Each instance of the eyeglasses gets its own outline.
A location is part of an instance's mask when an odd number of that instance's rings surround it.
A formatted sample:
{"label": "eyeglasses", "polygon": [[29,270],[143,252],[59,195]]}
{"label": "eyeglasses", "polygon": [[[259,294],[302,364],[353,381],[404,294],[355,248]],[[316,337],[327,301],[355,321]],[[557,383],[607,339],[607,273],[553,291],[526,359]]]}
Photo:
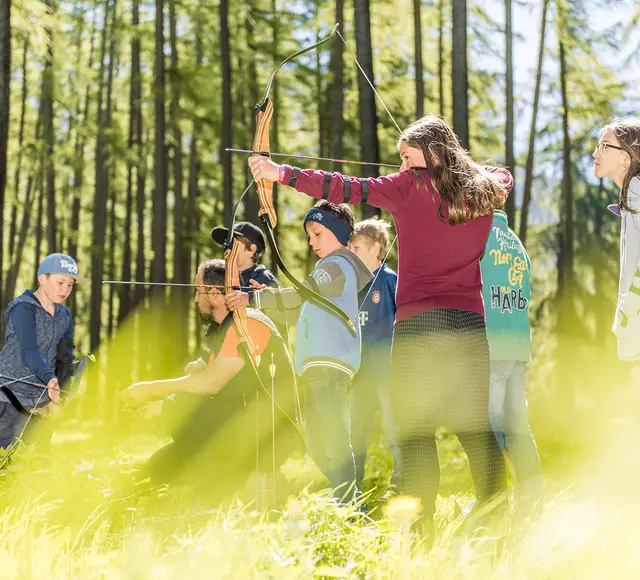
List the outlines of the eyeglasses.
{"label": "eyeglasses", "polygon": [[616,146],[607,142],[602,142],[597,145],[594,151],[594,155],[595,154],[601,155],[605,151],[607,147],[614,149],[623,151],[624,149],[622,147]]}

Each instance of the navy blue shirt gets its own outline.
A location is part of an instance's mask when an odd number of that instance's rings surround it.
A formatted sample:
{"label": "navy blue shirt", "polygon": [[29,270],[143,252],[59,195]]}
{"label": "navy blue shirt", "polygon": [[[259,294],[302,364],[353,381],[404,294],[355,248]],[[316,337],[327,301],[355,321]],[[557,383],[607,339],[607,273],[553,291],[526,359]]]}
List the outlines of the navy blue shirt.
{"label": "navy blue shirt", "polygon": [[240,272],[239,275],[243,286],[248,287],[251,279],[255,280],[258,284],[265,284],[269,287],[279,287],[280,285],[274,274],[263,265],[260,263]]}
{"label": "navy blue shirt", "polygon": [[375,271],[373,281],[365,286],[359,294],[359,316],[362,338],[362,355],[360,373],[372,378],[387,378],[390,371],[390,355],[396,311],[395,293],[398,279],[397,274],[385,265]]}

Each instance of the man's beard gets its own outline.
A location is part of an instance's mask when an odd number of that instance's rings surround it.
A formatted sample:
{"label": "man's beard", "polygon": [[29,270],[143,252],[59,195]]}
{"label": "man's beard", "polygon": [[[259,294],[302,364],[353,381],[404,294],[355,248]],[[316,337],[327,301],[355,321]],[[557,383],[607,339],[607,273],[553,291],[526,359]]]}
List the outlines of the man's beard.
{"label": "man's beard", "polygon": [[205,325],[209,325],[215,321],[212,310],[204,313],[196,303],[195,309],[199,319]]}

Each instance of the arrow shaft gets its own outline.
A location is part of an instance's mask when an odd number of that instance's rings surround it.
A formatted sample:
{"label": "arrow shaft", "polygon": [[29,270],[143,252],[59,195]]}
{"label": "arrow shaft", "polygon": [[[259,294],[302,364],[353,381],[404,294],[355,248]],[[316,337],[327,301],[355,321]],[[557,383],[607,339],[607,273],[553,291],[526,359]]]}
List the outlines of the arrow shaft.
{"label": "arrow shaft", "polygon": [[[101,284],[112,284],[153,286],[176,287],[205,288],[214,288],[223,289],[226,287],[222,285],[203,285],[180,283],[164,283],[136,281],[114,280],[103,280]],[[251,290],[254,288],[241,286],[234,287],[235,290]]]}
{"label": "arrow shaft", "polygon": [[285,153],[263,152],[258,152],[244,149],[226,148],[224,151],[236,153],[248,153],[254,155],[259,155],[277,157],[286,157],[300,159],[324,161],[330,161],[336,163],[340,163],[360,165],[365,165],[387,167],[398,169],[398,165],[361,161],[346,160],[329,158]]}

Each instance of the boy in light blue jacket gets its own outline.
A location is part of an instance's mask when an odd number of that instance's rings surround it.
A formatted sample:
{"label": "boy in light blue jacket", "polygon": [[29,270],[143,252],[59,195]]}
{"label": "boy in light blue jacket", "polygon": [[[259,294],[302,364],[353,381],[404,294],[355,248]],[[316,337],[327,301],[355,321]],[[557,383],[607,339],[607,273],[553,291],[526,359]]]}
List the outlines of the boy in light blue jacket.
{"label": "boy in light blue jacket", "polygon": [[529,426],[526,392],[526,366],[530,359],[531,334],[528,317],[531,296],[530,285],[530,260],[520,239],[508,226],[507,217],[503,211],[496,210],[481,265],[486,318],[486,326],[491,358],[491,375],[489,413],[492,427],[503,450],[508,451],[512,458],[517,480],[518,496],[535,502],[542,496],[542,474],[537,447]]}
{"label": "boy in light blue jacket", "polygon": [[[360,368],[361,354],[361,339],[358,312],[358,293],[372,278],[371,272],[361,259],[347,247],[354,225],[353,213],[347,204],[335,204],[322,199],[305,215],[304,228],[312,248],[320,259],[303,284],[331,301],[349,316],[355,332],[333,312],[311,301],[305,301],[304,296],[293,288],[281,290],[266,288],[254,293],[256,308],[272,311],[283,308],[289,310],[301,307],[296,329],[295,366],[305,388],[306,410],[306,435],[309,452],[320,469],[327,477],[338,498],[343,497],[347,489],[356,479],[354,456],[350,440],[350,421],[348,393],[351,381]],[[233,308],[233,297],[228,301]]]}

